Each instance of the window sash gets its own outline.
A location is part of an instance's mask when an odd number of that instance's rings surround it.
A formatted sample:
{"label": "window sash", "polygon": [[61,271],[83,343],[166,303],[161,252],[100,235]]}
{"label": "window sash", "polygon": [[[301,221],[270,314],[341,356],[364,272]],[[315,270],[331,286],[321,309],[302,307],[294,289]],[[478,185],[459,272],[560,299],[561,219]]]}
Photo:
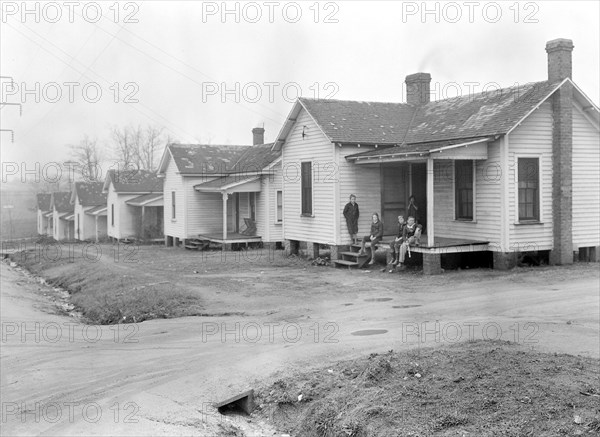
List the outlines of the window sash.
{"label": "window sash", "polygon": [[303,162],[301,165],[301,210],[303,215],[312,215],[312,162]]}
{"label": "window sash", "polygon": [[176,192],[174,191],[172,191],[171,201],[172,217],[173,220],[176,219]]}
{"label": "window sash", "polygon": [[539,158],[518,158],[518,208],[519,220],[539,220]]}
{"label": "window sash", "polygon": [[278,222],[282,222],[283,218],[282,213],[283,208],[283,204],[282,191],[278,190],[276,194],[276,221]]}
{"label": "window sash", "polygon": [[473,213],[474,207],[474,188],[473,165],[473,160],[455,160],[455,215],[456,219],[465,219],[472,220],[474,215]]}

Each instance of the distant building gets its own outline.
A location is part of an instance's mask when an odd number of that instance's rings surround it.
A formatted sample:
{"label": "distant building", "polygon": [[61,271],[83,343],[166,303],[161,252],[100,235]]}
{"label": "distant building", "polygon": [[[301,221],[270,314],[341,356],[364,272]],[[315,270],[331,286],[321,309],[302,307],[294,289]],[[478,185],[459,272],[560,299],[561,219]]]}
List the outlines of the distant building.
{"label": "distant building", "polygon": [[160,162],[158,173],[164,180],[165,217],[165,242],[167,246],[185,244],[187,240],[202,240],[225,244],[259,242],[270,243],[281,242],[283,238],[283,210],[282,174],[280,152],[272,150],[272,144],[264,144],[264,128],[254,128],[253,133],[253,146],[184,144],[171,144],[167,146]]}
{"label": "distant building", "polygon": [[147,240],[163,237],[163,180],[157,177],[155,172],[143,170],[129,171],[120,171],[110,170],[107,174],[103,187],[103,191],[107,196],[107,233],[110,238],[118,240],[132,238]]}

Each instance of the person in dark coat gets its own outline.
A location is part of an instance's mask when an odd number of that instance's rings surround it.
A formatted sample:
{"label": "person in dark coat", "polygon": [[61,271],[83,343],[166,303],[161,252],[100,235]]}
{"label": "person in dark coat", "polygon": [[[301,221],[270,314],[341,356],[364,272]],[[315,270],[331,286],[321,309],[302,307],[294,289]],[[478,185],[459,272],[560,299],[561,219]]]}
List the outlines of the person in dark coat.
{"label": "person in dark coat", "polygon": [[396,263],[396,260],[399,259],[399,254],[400,248],[403,242],[404,230],[406,223],[403,216],[399,214],[398,219],[398,231],[395,239],[390,243],[390,247],[392,251],[392,259],[390,263],[392,264]]}
{"label": "person in dark coat", "polygon": [[354,244],[358,244],[358,240],[357,236],[358,230],[359,208],[356,202],[356,196],[353,194],[351,194],[349,199],[350,201],[344,206],[343,214],[346,220],[348,231]]}
{"label": "person in dark coat", "polygon": [[371,245],[371,259],[369,263],[370,265],[374,264],[375,253],[376,249],[376,245],[380,242],[382,238],[384,233],[384,229],[383,224],[379,218],[378,213],[373,213],[372,217],[372,221],[370,235],[363,237],[362,242],[361,249],[359,253],[364,256],[365,252],[365,243],[370,241]]}

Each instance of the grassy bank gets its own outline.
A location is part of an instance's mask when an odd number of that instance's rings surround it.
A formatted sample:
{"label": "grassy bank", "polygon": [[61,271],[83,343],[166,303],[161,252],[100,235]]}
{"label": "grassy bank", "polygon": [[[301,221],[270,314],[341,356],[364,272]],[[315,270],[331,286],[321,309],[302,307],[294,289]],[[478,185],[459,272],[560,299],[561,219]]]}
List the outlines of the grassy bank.
{"label": "grassy bank", "polygon": [[340,437],[395,436],[550,436],[570,435],[595,436],[600,435],[599,381],[598,360],[565,355],[536,353],[511,343],[482,341],[408,353],[373,354],[365,358],[283,378],[260,390],[257,401],[260,406],[259,414],[269,418],[279,430],[298,436]]}
{"label": "grassy bank", "polygon": [[70,294],[70,301],[78,312],[82,314],[86,322],[96,324],[110,324],[139,322],[151,319],[199,315],[203,312],[202,300],[199,292],[179,287],[173,282],[147,273],[148,266],[140,264],[135,268],[119,269],[118,264],[101,261],[92,262],[81,257],[70,259],[66,256],[53,260],[30,253],[15,253],[9,258],[29,271],[45,279],[48,284],[66,289]]}

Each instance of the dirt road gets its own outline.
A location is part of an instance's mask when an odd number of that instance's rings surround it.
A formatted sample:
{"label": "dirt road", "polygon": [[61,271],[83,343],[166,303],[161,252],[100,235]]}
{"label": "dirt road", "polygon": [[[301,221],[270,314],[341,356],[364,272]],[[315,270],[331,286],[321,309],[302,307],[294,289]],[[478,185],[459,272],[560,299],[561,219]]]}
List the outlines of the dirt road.
{"label": "dirt road", "polygon": [[[184,318],[148,321],[138,324],[105,326],[83,325],[65,316],[54,314],[54,307],[43,295],[44,287],[2,263],[1,272],[2,289],[1,304],[2,335],[1,352],[2,431],[3,435],[220,435],[231,435],[235,426],[248,435],[278,435],[265,423],[223,419],[210,404],[252,387],[256,381],[275,377],[278,372],[291,368],[307,368],[376,351],[403,350],[482,338],[501,339],[523,343],[535,349],[599,357],[599,287],[597,266],[575,266],[556,274],[540,275],[534,271],[496,276],[473,282],[462,280],[458,271],[447,279],[433,279],[417,287],[387,287],[371,283],[368,274],[323,268],[314,275],[313,282],[325,278],[347,288],[345,292],[318,293],[289,299],[304,273],[286,269],[288,287],[276,296],[254,290],[254,299],[244,303],[245,293],[238,293],[232,311],[246,308],[246,316]],[[227,280],[249,281],[247,272],[232,272]],[[234,302],[219,294],[220,302]]]}

